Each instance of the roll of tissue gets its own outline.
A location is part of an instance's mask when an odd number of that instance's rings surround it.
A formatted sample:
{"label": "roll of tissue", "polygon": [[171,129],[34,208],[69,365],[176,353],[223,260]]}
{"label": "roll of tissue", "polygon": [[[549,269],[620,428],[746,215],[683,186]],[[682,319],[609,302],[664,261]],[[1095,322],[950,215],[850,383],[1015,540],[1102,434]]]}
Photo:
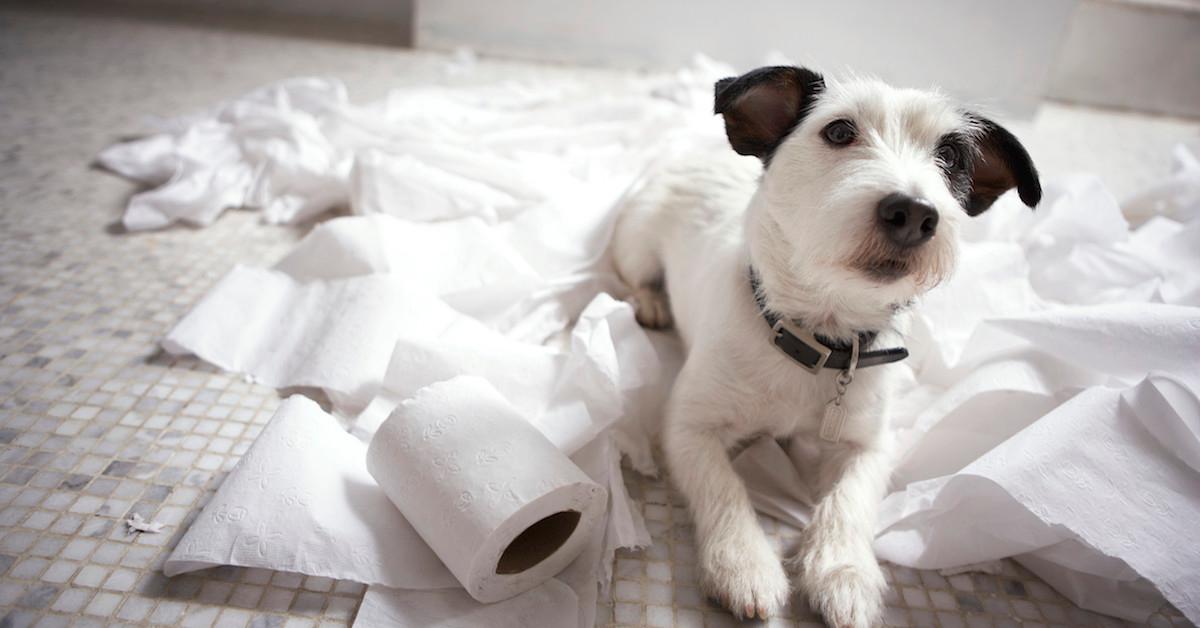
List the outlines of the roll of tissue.
{"label": "roll of tissue", "polygon": [[559,573],[583,550],[592,529],[603,519],[608,495],[528,421],[485,380],[477,377],[459,377],[425,387],[395,409],[374,435],[367,452],[367,469],[392,501],[473,598],[484,603],[506,599],[533,588]]}

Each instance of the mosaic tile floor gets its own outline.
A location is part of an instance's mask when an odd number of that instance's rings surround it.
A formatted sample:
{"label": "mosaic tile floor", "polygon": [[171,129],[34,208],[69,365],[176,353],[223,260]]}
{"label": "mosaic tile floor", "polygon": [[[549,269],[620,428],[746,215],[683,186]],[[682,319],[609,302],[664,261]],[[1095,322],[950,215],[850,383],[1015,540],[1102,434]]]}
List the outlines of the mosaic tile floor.
{"label": "mosaic tile floor", "polygon": [[[301,236],[305,229],[262,226],[248,213],[231,212],[211,228],[128,235],[113,227],[132,185],[87,168],[93,154],[153,114],[179,114],[285,75],[324,73],[346,79],[356,97],[371,98],[390,86],[446,78],[444,58],[390,49],[156,24],[136,19],[0,8],[0,227],[0,626],[132,625],[233,626],[338,626],[351,623],[364,589],[356,583],[250,569],[222,568],[167,580],[157,570],[170,548],[261,429],[280,400],[278,393],[217,371],[195,360],[164,357],[157,349],[158,338],[234,263],[269,264]],[[655,542],[649,549],[620,555],[611,597],[600,606],[598,624],[699,626],[732,624],[732,618],[704,602],[697,589],[691,530],[679,499],[663,482],[629,475],[630,488],[639,499]],[[1121,625],[1117,621],[1080,611],[1011,562],[1001,575],[942,576],[889,565],[888,625],[955,626]],[[1137,150],[1156,155],[1197,124],[1088,111],[1086,115],[1141,141]],[[1039,140],[1048,147],[1054,137],[1096,138],[1079,127],[1069,107],[1050,107]],[[489,62],[486,75],[497,80],[531,73],[576,71]],[[131,534],[121,522],[135,513],[167,525],[162,534]],[[801,605],[768,625],[820,625],[820,621]],[[1116,144],[1079,150],[1085,159],[1129,153]],[[1156,157],[1122,172],[1134,182],[1165,161]],[[1151,620],[1153,626],[1187,625],[1169,608]],[[771,521],[763,521],[783,546],[789,539]],[[1048,158],[1069,163],[1063,149]]]}

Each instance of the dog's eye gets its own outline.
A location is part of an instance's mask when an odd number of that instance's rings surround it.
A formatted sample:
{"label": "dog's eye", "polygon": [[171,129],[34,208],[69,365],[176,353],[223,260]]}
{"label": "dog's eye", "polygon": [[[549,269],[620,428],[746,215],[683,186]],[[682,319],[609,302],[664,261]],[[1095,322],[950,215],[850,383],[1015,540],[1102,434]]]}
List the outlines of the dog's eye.
{"label": "dog's eye", "polygon": [[830,144],[836,146],[844,146],[850,144],[857,136],[857,132],[852,122],[844,119],[839,119],[828,124],[822,131],[823,138]]}
{"label": "dog's eye", "polygon": [[955,168],[959,165],[960,159],[959,149],[952,144],[943,144],[937,149],[936,156],[938,160],[944,168],[949,169]]}

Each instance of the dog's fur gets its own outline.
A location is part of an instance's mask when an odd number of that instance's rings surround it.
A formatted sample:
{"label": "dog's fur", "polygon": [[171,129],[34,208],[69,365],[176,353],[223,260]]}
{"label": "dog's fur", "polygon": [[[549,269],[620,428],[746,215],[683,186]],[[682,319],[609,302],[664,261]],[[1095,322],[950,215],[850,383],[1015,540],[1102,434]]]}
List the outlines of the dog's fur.
{"label": "dog's fur", "polygon": [[[811,375],[772,347],[772,332],[757,307],[748,276],[751,265],[761,278],[760,293],[767,308],[813,332],[846,343],[863,331],[879,331],[874,347],[902,346],[907,305],[953,271],[959,223],[987,209],[1003,191],[1016,187],[1024,203],[1033,207],[1042,195],[1036,171],[1017,139],[993,122],[959,108],[938,93],[893,88],[872,79],[833,82],[800,67],[770,67],[716,83],[716,112],[724,117],[727,137],[735,152],[760,158],[756,162],[727,151],[673,166],[623,211],[612,246],[619,273],[630,286],[639,322],[651,328],[676,324],[689,353],[672,393],[662,435],[669,471],[693,512],[703,587],[738,616],[767,616],[780,610],[792,589],[783,564],[758,524],[744,486],[730,464],[728,449],[760,435],[790,440],[793,447],[819,448],[818,499],[797,555],[786,562],[797,572],[797,587],[832,626],[868,626],[879,621],[885,582],[872,549],[877,506],[886,489],[891,468],[887,409],[892,365],[859,370],[845,395],[847,417],[839,443],[823,442],[816,436],[826,404],[835,397],[835,370]],[[883,197],[897,192],[928,201],[940,217],[933,238],[913,248],[898,248],[883,235],[876,208]],[[849,120],[858,133],[847,146],[832,145],[823,131],[834,120]]]}

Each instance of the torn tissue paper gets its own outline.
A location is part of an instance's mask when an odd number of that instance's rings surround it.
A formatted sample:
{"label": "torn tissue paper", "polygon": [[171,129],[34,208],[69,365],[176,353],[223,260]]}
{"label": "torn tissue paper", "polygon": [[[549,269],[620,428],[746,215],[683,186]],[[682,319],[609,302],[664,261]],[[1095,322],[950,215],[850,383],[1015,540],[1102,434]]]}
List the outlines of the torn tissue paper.
{"label": "torn tissue paper", "polygon": [[[425,386],[466,374],[485,378],[558,447],[571,454],[616,422],[629,404],[625,400],[658,380],[656,351],[638,325],[629,306],[601,293],[580,314],[563,349],[521,342],[494,331],[477,327],[438,337],[406,334],[398,340],[378,394],[370,407],[358,415],[354,429],[363,436],[371,434],[398,403],[413,396]],[[637,430],[640,426],[624,425]]]}
{"label": "torn tissue paper", "polygon": [[[445,565],[379,487],[366,467],[367,445],[347,433],[338,422],[309,399],[296,395],[285,400],[258,438],[187,531],[162,567],[167,576],[223,565],[256,567],[356,581],[371,585],[355,625],[465,626],[463,617],[489,617],[506,626],[505,612],[522,607],[532,616],[579,617],[578,626],[591,626],[596,607],[597,585],[607,582],[614,549],[647,545],[650,539],[642,522],[624,504],[629,501],[620,472],[618,454],[607,438],[596,438],[570,458],[595,484],[608,489],[610,511],[589,532],[581,554],[557,576],[518,596],[490,606],[472,599]],[[397,624],[387,618],[414,622]]]}
{"label": "torn tissue paper", "polygon": [[530,590],[558,574],[584,550],[591,530],[599,526],[607,498],[603,488],[596,484],[485,381],[474,377],[461,377],[425,387],[399,406],[373,436],[366,455],[367,468],[390,499],[472,597],[481,602],[497,602]]}
{"label": "torn tissue paper", "polygon": [[267,86],[191,119],[162,125],[159,133],[102,151],[97,160],[106,168],[156,187],[131,198],[123,222],[129,230],[155,229],[180,221],[207,226],[226,208],[257,207],[269,223],[296,222],[352,202],[355,213],[383,213],[421,220],[440,220],[474,216],[492,221],[573,198],[578,212],[595,203],[639,167],[639,153],[680,126],[681,115],[691,113],[664,99],[644,96],[653,87],[636,81],[599,94],[588,81],[558,82],[552,85],[502,85],[475,89],[425,88],[394,91],[385,101],[368,106],[352,105],[340,81],[299,77]]}
{"label": "torn tissue paper", "polygon": [[259,567],[410,589],[429,589],[458,586],[454,577],[380,489],[366,467],[366,444],[347,433],[340,424],[312,401],[302,396],[291,396],[283,404],[180,541],[162,569],[169,576],[219,565]]}
{"label": "torn tissue paper", "polygon": [[401,333],[434,338],[458,328],[480,326],[475,320],[460,314],[430,293],[397,275],[379,274],[301,283],[278,271],[237,267],[221,280],[164,339],[164,349],[174,354],[192,353],[226,370],[248,374],[255,380],[272,387],[321,387],[351,408],[362,408],[374,396],[391,355],[391,348]]}
{"label": "torn tissue paper", "polygon": [[[272,270],[237,268],[213,288],[164,340],[164,346],[278,387],[311,386],[324,390],[344,424],[303,397],[288,398],[163,565],[168,575],[226,563],[356,580],[371,585],[357,617],[360,625],[514,625],[517,616],[548,625],[592,625],[597,584],[607,583],[614,549],[648,544],[649,538],[622,482],[613,443],[621,443],[638,469],[653,470],[647,437],[682,358],[677,341],[639,329],[628,305],[600,293],[621,288],[605,253],[616,210],[672,153],[720,148],[721,127],[711,116],[711,83],[733,71],[703,62],[673,75],[651,75],[599,87],[581,81],[397,90],[382,102],[358,107],[333,80],[295,79],[266,87],[197,116],[165,124],[155,136],[106,150],[100,161],[117,172],[157,186],[131,199],[124,223],[133,230],[183,221],[206,225],[227,207],[256,206],[270,222],[294,221],[346,203],[355,215],[321,224]],[[1043,203],[1032,213],[1008,196],[965,225],[959,272],[918,303],[892,417],[900,452],[891,488],[882,505],[876,549],[882,559],[923,568],[959,567],[1013,557],[1083,607],[1142,621],[1166,598],[1193,621],[1200,621],[1200,547],[1191,540],[1200,518],[1200,184],[1194,152],[1181,146],[1175,176],[1131,199],[1135,228],[1099,181],[1087,176],[1046,179]],[[523,417],[608,493],[604,515],[573,562],[553,578],[499,603],[482,605],[461,588],[462,556],[441,560],[414,526],[428,511],[396,509],[368,470],[366,443],[396,408],[461,375],[485,379],[487,389],[421,406],[427,422],[458,404],[499,404],[498,416]],[[734,460],[760,512],[802,527],[813,499],[806,464],[767,438],[750,445]]]}

